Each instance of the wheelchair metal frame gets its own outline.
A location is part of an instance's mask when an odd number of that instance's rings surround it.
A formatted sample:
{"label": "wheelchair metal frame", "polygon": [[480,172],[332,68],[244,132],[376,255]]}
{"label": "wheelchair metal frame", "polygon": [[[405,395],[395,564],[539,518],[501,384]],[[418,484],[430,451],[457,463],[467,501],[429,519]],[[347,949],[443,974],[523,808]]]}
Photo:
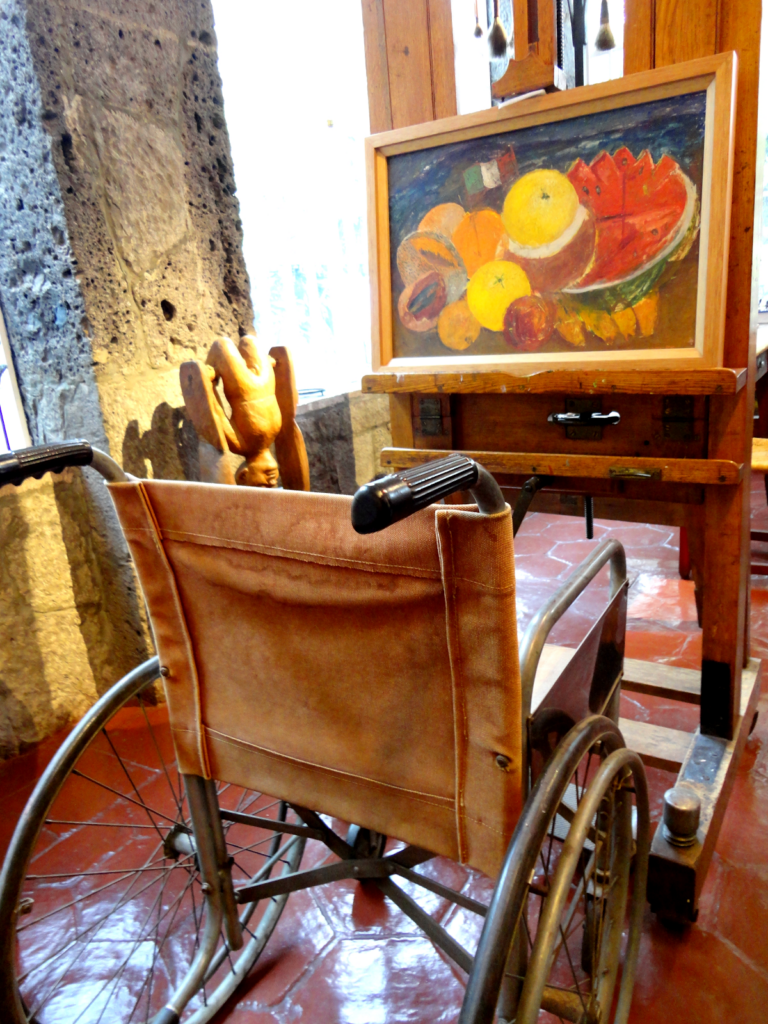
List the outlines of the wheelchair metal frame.
{"label": "wheelchair metal frame", "polygon": [[[512,909],[531,876],[539,848],[535,841],[557,811],[560,794],[556,782],[596,745],[602,745],[612,769],[632,772],[638,805],[644,806],[636,847],[648,851],[647,796],[640,758],[625,748],[616,723],[596,714],[579,721],[569,734],[569,743],[561,743],[534,786],[512,840],[489,907],[413,870],[436,855],[413,845],[386,855],[379,835],[352,825],[345,840],[334,832],[315,811],[291,805],[301,824],[219,808],[214,782],[196,776],[184,775],[192,831],[172,829],[166,841],[170,852],[196,855],[207,910],[203,937],[190,968],[168,1004],[153,1018],[153,1024],[177,1024],[188,1002],[210,973],[222,929],[228,950],[238,950],[244,943],[238,908],[263,899],[286,898],[289,893],[343,879],[370,880],[470,977],[460,1024],[492,1019],[507,959],[498,952],[509,947],[518,923]],[[19,822],[10,851],[33,849],[47,812],[86,746],[120,707],[161,675],[156,656],[134,670],[105,694],[84,717],[45,771]],[[626,562],[622,546],[616,540],[603,541],[533,617],[520,646],[524,763],[531,761],[526,744],[534,682],[541,655],[552,628],[607,563],[611,567],[610,602],[626,599]],[[288,835],[300,846],[308,839],[321,840],[340,861],[303,871],[295,870],[270,879],[271,861],[247,884],[235,890],[221,821],[231,821]],[[411,882],[487,920],[474,959],[455,939],[395,883],[395,877]],[[24,876],[24,857],[8,855],[0,882],[0,985],[14,989],[13,967],[16,916],[24,910],[15,904]],[[643,901],[633,901],[632,932],[617,1020],[626,1020],[634,975]],[[493,514],[506,508],[501,492],[493,477],[481,467],[471,490],[482,513]],[[554,990],[544,990],[543,1006],[573,1021],[589,1021],[583,1007]],[[130,479],[110,457],[93,449],[90,464],[108,480],[118,481]],[[574,821],[585,833],[599,808],[579,807]],[[636,884],[644,894],[648,852],[638,858]],[[609,685],[610,695],[617,698],[620,674]]]}

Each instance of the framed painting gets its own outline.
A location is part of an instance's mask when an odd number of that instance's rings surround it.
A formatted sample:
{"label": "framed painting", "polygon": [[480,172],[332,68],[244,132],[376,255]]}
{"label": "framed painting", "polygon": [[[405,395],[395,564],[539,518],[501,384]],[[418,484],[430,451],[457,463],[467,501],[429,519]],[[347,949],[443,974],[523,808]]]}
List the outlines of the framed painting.
{"label": "framed painting", "polygon": [[374,372],[503,370],[523,375],[547,369],[711,368],[722,364],[732,178],[736,55],[728,53],[625,77],[600,85],[536,97],[503,107],[380,134],[367,139]]}

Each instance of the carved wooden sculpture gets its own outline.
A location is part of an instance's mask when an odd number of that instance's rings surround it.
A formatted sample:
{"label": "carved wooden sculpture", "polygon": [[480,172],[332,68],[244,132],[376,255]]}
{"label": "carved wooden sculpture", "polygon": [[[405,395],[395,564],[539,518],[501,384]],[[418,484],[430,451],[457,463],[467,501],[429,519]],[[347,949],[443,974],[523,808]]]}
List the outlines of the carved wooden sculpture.
{"label": "carved wooden sculpture", "polygon": [[[287,349],[278,346],[269,351],[252,336],[244,336],[237,346],[228,338],[217,339],[211,347],[206,362],[190,361],[183,363],[180,369],[181,386],[187,413],[198,433],[201,477],[205,481],[251,486],[276,487],[279,475],[285,489],[309,490],[309,469],[303,438],[294,417],[298,399],[291,359]],[[227,415],[217,390],[219,380],[231,410],[231,418]],[[229,452],[245,457],[245,461],[234,473]],[[278,461],[269,450],[273,443]]]}

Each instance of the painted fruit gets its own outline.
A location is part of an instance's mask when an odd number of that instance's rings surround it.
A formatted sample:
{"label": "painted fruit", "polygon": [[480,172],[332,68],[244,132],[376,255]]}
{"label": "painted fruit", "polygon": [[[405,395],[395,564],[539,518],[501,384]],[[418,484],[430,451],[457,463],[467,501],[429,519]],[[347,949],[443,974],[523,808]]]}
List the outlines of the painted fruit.
{"label": "painted fruit", "polygon": [[518,245],[528,248],[537,248],[556,242],[571,225],[579,207],[579,197],[573,185],[566,175],[553,169],[538,169],[519,178],[510,189],[505,199],[501,219],[511,240]]}
{"label": "painted fruit", "polygon": [[444,203],[433,207],[422,219],[418,227],[418,232],[431,232],[450,239],[454,232],[465,215],[463,207],[456,203]]}
{"label": "painted fruit", "polygon": [[467,285],[468,277],[462,260],[452,243],[447,239],[434,232],[417,232],[403,239],[398,249],[396,258],[398,270],[406,287],[411,285],[429,273],[436,272],[443,278],[446,286],[448,303],[454,301],[462,295]]}
{"label": "painted fruit", "polygon": [[492,331],[502,331],[504,327],[504,316],[510,304],[521,297],[531,293],[530,283],[524,271],[517,264],[506,261],[492,261],[479,268],[470,280],[467,290],[467,300],[470,311],[481,325]]}
{"label": "painted fruit", "polygon": [[579,280],[567,290],[586,301],[610,308],[637,303],[654,285],[669,259],[680,258],[684,247],[689,248],[698,229],[698,201],[695,185],[682,171],[675,160],[665,154],[655,165],[649,152],[644,150],[636,160],[626,147],[622,147],[612,156],[604,151],[589,165],[578,159],[567,173],[582,203],[592,211],[596,220],[595,259]]}
{"label": "painted fruit", "polygon": [[[497,251],[496,258],[513,260],[524,269],[534,289],[541,292],[556,292],[579,280],[593,260],[596,233],[594,216],[588,207],[579,203],[575,189],[567,177],[556,171],[534,171],[518,180],[508,194],[504,207],[504,221],[508,235]],[[555,238],[551,237],[555,229],[560,232]]]}
{"label": "painted fruit", "polygon": [[521,352],[536,352],[550,339],[554,329],[556,316],[556,307],[552,301],[541,295],[528,295],[520,298],[511,303],[504,316],[504,337],[510,347]]}
{"label": "painted fruit", "polygon": [[448,348],[459,351],[464,350],[477,340],[481,330],[481,325],[473,315],[465,297],[443,308],[440,314],[437,323],[438,334],[441,341]]}
{"label": "painted fruit", "polygon": [[420,333],[434,329],[438,321],[438,316],[446,303],[447,291],[445,282],[439,273],[432,271],[404,289],[398,301],[398,310],[402,324],[409,329]]}
{"label": "painted fruit", "polygon": [[513,260],[524,269],[534,289],[541,292],[557,292],[578,281],[590,265],[594,255],[596,234],[594,216],[586,206],[579,205],[571,223],[556,241],[537,247],[528,247],[520,245],[507,238],[497,250],[497,258]]}
{"label": "painted fruit", "polygon": [[507,237],[500,215],[493,210],[480,210],[465,215],[454,231],[451,239],[463,262],[470,277],[484,264],[497,258],[497,251],[500,245],[505,243]]}

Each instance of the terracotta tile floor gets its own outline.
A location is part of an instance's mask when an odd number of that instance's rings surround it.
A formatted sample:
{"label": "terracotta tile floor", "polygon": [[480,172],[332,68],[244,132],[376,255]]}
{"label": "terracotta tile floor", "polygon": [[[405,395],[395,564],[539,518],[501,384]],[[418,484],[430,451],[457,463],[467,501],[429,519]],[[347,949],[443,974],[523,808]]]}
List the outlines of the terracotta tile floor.
{"label": "terracotta tile floor", "polygon": [[[347,882],[293,895],[236,1008],[223,1011],[217,1020],[242,1024],[376,1024],[456,1021],[463,993],[463,979],[401,913],[368,886]],[[748,743],[702,898],[697,925],[673,932],[647,912],[631,1021],[646,1024],[677,1022],[762,1024],[768,1017],[768,695],[761,699],[762,717]],[[691,583],[678,579],[678,531],[665,527],[597,522],[595,538],[616,535],[626,546],[631,580],[627,656],[697,668],[702,650]],[[520,626],[592,548],[580,520],[538,514],[528,517],[516,542]],[[0,769],[0,854],[4,851],[16,819],[39,776],[62,737],[57,736]],[[621,714],[680,728],[694,728],[698,709],[656,699],[624,695]],[[602,596],[592,587],[557,627],[552,641],[573,645],[586,630]],[[468,948],[479,933],[473,916],[427,894],[426,909]],[[439,858],[424,868],[445,883],[486,901],[491,885],[479,875]],[[752,577],[752,653],[760,658],[768,654],[768,578]],[[768,521],[762,478],[753,480],[753,522],[766,530]],[[650,770],[654,820],[658,821],[662,793],[673,780],[668,773]],[[124,733],[140,765],[137,711],[127,713]],[[303,864],[311,866],[326,856],[319,844],[309,843]],[[60,847],[52,842],[45,859],[55,865]],[[151,711],[163,737],[163,708]],[[145,792],[151,792],[152,778],[148,772]]]}

